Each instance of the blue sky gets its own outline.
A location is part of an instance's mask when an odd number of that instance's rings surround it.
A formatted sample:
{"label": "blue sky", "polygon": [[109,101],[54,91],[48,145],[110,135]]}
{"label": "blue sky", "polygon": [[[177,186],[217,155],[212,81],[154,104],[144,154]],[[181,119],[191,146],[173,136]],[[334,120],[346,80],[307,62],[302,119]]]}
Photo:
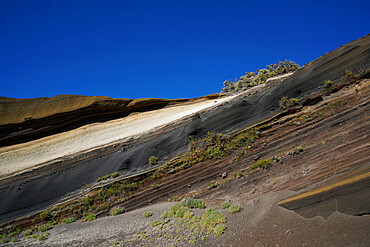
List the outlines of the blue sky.
{"label": "blue sky", "polygon": [[234,78],[280,60],[290,59],[302,65],[344,44],[368,34],[370,25],[370,1],[234,1],[230,0],[194,1],[147,1],[103,0],[99,1],[59,0],[32,1],[2,0],[0,4],[0,96],[19,98],[50,97],[60,94],[101,95],[119,98],[135,98],[146,97],[179,98],[196,97],[221,91],[223,80]]}

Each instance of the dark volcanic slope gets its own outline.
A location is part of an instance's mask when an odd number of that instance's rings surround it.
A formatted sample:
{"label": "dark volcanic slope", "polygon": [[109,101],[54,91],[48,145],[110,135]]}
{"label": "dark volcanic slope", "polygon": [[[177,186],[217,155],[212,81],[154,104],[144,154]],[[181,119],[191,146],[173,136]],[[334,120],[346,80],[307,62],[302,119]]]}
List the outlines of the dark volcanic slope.
{"label": "dark volcanic slope", "polygon": [[113,146],[52,165],[48,167],[2,181],[0,189],[0,221],[5,221],[15,217],[23,215],[31,210],[40,209],[57,200],[64,194],[78,188],[81,184],[92,183],[96,178],[115,171],[133,173],[147,168],[148,157],[155,154],[161,161],[165,155],[170,157],[186,149],[186,140],[191,136],[199,137],[208,131],[227,133],[247,126],[260,121],[270,116],[272,110],[278,108],[278,102],[283,96],[295,97],[304,96],[316,90],[318,86],[323,84],[325,80],[338,78],[349,68],[355,70],[359,68],[368,69],[370,58],[370,37],[369,35],[341,47],[304,66],[290,77],[279,84],[269,84],[262,90],[256,90],[251,94],[245,94],[237,99],[211,110],[202,113],[182,122],[166,127],[138,140],[134,140]]}

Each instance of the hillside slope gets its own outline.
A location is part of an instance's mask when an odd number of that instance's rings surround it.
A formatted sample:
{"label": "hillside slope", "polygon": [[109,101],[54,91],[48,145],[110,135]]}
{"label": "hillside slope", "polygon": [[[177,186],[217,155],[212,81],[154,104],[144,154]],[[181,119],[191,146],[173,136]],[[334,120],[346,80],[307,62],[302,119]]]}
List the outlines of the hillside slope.
{"label": "hillside slope", "polygon": [[[57,201],[68,192],[75,192],[59,201],[60,207],[53,207],[54,218],[60,220],[75,214],[73,210],[90,210],[100,217],[107,215],[111,206],[124,206],[130,213],[113,220],[117,222],[126,222],[125,227],[109,226],[109,219],[102,219],[88,223],[75,223],[70,226],[56,226],[45,245],[80,245],[79,240],[86,246],[99,245],[109,245],[112,238],[128,246],[143,244],[155,245],[157,240],[161,244],[168,241],[155,236],[150,225],[151,220],[141,219],[145,209],[135,210],[157,202],[164,202],[172,196],[194,196],[203,199],[208,207],[220,208],[221,203],[226,200],[241,204],[245,210],[238,215],[227,215],[227,229],[222,237],[211,236],[204,241],[196,240],[199,246],[215,246],[215,244],[241,246],[249,241],[254,246],[295,246],[299,245],[318,246],[346,246],[350,244],[365,246],[369,245],[368,231],[370,223],[366,215],[370,212],[368,190],[369,176],[363,176],[358,180],[350,178],[369,173],[369,115],[368,102],[370,98],[368,74],[370,55],[370,35],[340,47],[306,65],[282,81],[267,83],[250,89],[236,96],[209,102],[207,106],[127,139],[108,140],[87,151],[70,154],[41,166],[3,178],[0,182],[0,218],[1,222],[10,221],[2,227],[12,229],[18,226],[26,227],[44,223],[36,214],[13,222],[9,220],[40,210]],[[301,104],[285,111],[279,110],[279,100],[284,97],[302,97]],[[356,73],[358,69],[362,69],[361,77],[344,82],[340,78],[349,69]],[[262,169],[251,169],[251,165],[258,160],[272,159],[276,161]],[[161,211],[171,206],[166,203],[150,206],[158,220]],[[139,187],[115,194],[115,188],[121,184],[128,186],[135,184]],[[204,146],[189,150],[189,138],[197,143],[206,137]],[[95,182],[97,178],[118,171],[118,178]],[[79,197],[88,193],[92,200],[88,207],[82,207],[83,202]],[[149,239],[134,236],[136,231],[147,231]],[[158,162],[155,166],[147,164],[151,155],[158,157]],[[331,88],[319,88],[329,79],[335,82]],[[179,109],[183,106],[179,105],[151,112],[157,114],[164,109]],[[16,148],[10,158],[22,158],[23,154],[17,156]],[[332,232],[320,232],[316,230],[319,226]],[[348,224],[352,227],[338,227],[337,223]],[[187,246],[192,239],[187,239],[180,244]],[[100,236],[86,234],[92,229]],[[113,125],[106,130],[111,132],[117,126]],[[206,132],[216,132],[224,135],[213,135]],[[76,191],[82,184],[91,184]],[[99,132],[93,129],[92,134],[99,136]],[[150,187],[154,180],[158,188]],[[212,180],[218,182],[219,186],[213,186]],[[225,171],[227,179],[220,178]],[[133,115],[140,118],[145,113]],[[60,147],[69,148],[67,143]],[[8,151],[13,147],[3,147]],[[348,207],[352,203],[358,207]],[[237,229],[245,229],[239,234]],[[36,244],[30,240],[26,244]],[[128,176],[130,180],[121,180]]]}

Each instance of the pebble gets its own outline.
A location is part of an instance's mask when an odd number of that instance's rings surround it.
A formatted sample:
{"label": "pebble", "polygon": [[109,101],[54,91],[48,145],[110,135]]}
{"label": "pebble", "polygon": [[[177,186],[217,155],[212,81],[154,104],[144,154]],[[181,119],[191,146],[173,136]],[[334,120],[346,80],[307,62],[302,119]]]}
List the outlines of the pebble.
{"label": "pebble", "polygon": [[227,173],[225,172],[221,175],[223,179],[227,177]]}
{"label": "pebble", "polygon": [[290,229],[286,231],[285,234],[288,235],[295,233],[294,232],[294,230],[292,229]]}

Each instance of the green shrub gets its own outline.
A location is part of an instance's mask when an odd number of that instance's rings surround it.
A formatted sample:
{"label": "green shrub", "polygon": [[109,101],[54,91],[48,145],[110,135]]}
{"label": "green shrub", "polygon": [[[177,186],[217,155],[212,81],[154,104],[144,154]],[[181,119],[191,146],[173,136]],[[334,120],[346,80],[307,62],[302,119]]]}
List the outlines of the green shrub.
{"label": "green shrub", "polygon": [[82,198],[81,201],[82,205],[87,206],[91,205],[93,201],[93,199],[92,198],[87,196],[87,197]]}
{"label": "green shrub", "polygon": [[151,223],[151,224],[153,227],[156,226],[160,225],[162,223],[160,221],[156,220]]}
{"label": "green shrub", "polygon": [[1,243],[7,243],[9,241],[5,238],[2,238]]}
{"label": "green shrub", "polygon": [[148,211],[144,213],[143,216],[146,217],[151,217],[152,216],[152,212]]}
{"label": "green shrub", "polygon": [[188,207],[184,206],[181,204],[176,204],[172,206],[170,210],[169,215],[170,216],[178,218],[183,218],[186,212],[191,210]]}
{"label": "green shrub", "polygon": [[190,211],[186,211],[184,214],[183,218],[189,220],[193,217],[193,213]]}
{"label": "green shrub", "polygon": [[204,209],[205,207],[205,205],[203,201],[199,199],[196,199],[188,197],[182,202],[183,207],[184,206],[190,208],[197,208]]}
{"label": "green shrub", "polygon": [[113,216],[119,215],[125,213],[125,208],[123,207],[114,207],[116,208],[112,208],[110,211],[110,215]]}
{"label": "green shrub", "polygon": [[7,237],[10,238],[18,234],[16,233],[18,232],[12,232],[8,234]]}
{"label": "green shrub", "polygon": [[300,99],[284,97],[282,97],[279,102],[280,108],[280,109],[284,110],[295,106],[299,105]]}
{"label": "green shrub", "polygon": [[218,211],[212,208],[208,208],[203,214],[200,221],[200,226],[205,229],[208,228],[213,228],[217,225],[220,224],[224,224],[226,223],[226,219],[224,215]]}
{"label": "green shrub", "polygon": [[277,157],[273,157],[272,160],[276,160],[274,161],[279,162],[281,160]]}
{"label": "green shrub", "polygon": [[110,175],[114,178],[115,178],[119,176],[119,173],[117,172],[115,172]]}
{"label": "green shrub", "polygon": [[161,218],[164,219],[168,218],[169,216],[168,212],[165,212],[161,214]]}
{"label": "green shrub", "polygon": [[222,209],[228,209],[230,207],[230,203],[228,202],[223,202],[221,205]]}
{"label": "green shrub", "polygon": [[48,238],[44,235],[41,235],[38,239],[39,241],[43,241],[47,239]]}
{"label": "green shrub", "polygon": [[234,214],[239,212],[243,210],[242,206],[235,204],[233,205],[231,205],[228,210],[230,212],[228,213]]}
{"label": "green shrub", "polygon": [[92,213],[89,213],[86,218],[86,221],[91,221],[96,219],[96,215]]}
{"label": "green shrub", "polygon": [[325,88],[330,88],[332,86],[333,82],[329,80],[328,80],[326,81],[325,82]]}
{"label": "green shrub", "polygon": [[264,170],[268,168],[272,165],[271,162],[271,160],[267,159],[262,159],[264,160],[259,160],[253,164],[252,164],[248,170],[250,171],[258,168],[262,168]]}
{"label": "green shrub", "polygon": [[69,218],[64,218],[62,221],[62,223],[69,224],[75,221],[75,218],[73,217],[67,217]]}
{"label": "green shrub", "polygon": [[219,236],[223,233],[226,228],[227,227],[223,224],[221,225],[219,225],[214,228],[213,229],[214,234],[217,236]]}
{"label": "green shrub", "polygon": [[159,187],[159,185],[157,184],[153,184],[150,186],[154,189],[158,189]]}
{"label": "green shrub", "polygon": [[304,149],[300,146],[298,146],[297,149],[297,151],[302,152],[303,150]]}
{"label": "green shrub", "polygon": [[50,230],[51,228],[50,224],[45,224],[41,226],[40,225],[39,230],[40,232],[44,232]]}
{"label": "green shrub", "polygon": [[27,230],[23,232],[23,236],[28,236],[32,234],[32,230],[28,229],[30,230]]}
{"label": "green shrub", "polygon": [[211,181],[211,183],[210,187],[212,188],[216,188],[218,185],[218,183],[214,181]]}
{"label": "green shrub", "polygon": [[96,179],[96,182],[99,182],[103,180],[99,177],[99,178]]}
{"label": "green shrub", "polygon": [[151,156],[149,159],[149,164],[156,165],[157,164],[158,158],[154,156]]}
{"label": "green shrub", "polygon": [[44,210],[44,211],[39,214],[39,215],[42,220],[46,220],[46,221],[51,219],[52,217],[51,212],[47,210]]}
{"label": "green shrub", "polygon": [[269,65],[262,69],[258,69],[255,74],[255,72],[248,72],[244,75],[237,79],[233,82],[230,80],[225,80],[223,83],[224,87],[221,92],[225,93],[230,92],[236,92],[245,90],[256,85],[266,83],[267,79],[275,76],[280,75],[287,73],[292,72],[300,68],[300,65],[290,60],[286,60],[284,61],[280,61],[277,63]]}

